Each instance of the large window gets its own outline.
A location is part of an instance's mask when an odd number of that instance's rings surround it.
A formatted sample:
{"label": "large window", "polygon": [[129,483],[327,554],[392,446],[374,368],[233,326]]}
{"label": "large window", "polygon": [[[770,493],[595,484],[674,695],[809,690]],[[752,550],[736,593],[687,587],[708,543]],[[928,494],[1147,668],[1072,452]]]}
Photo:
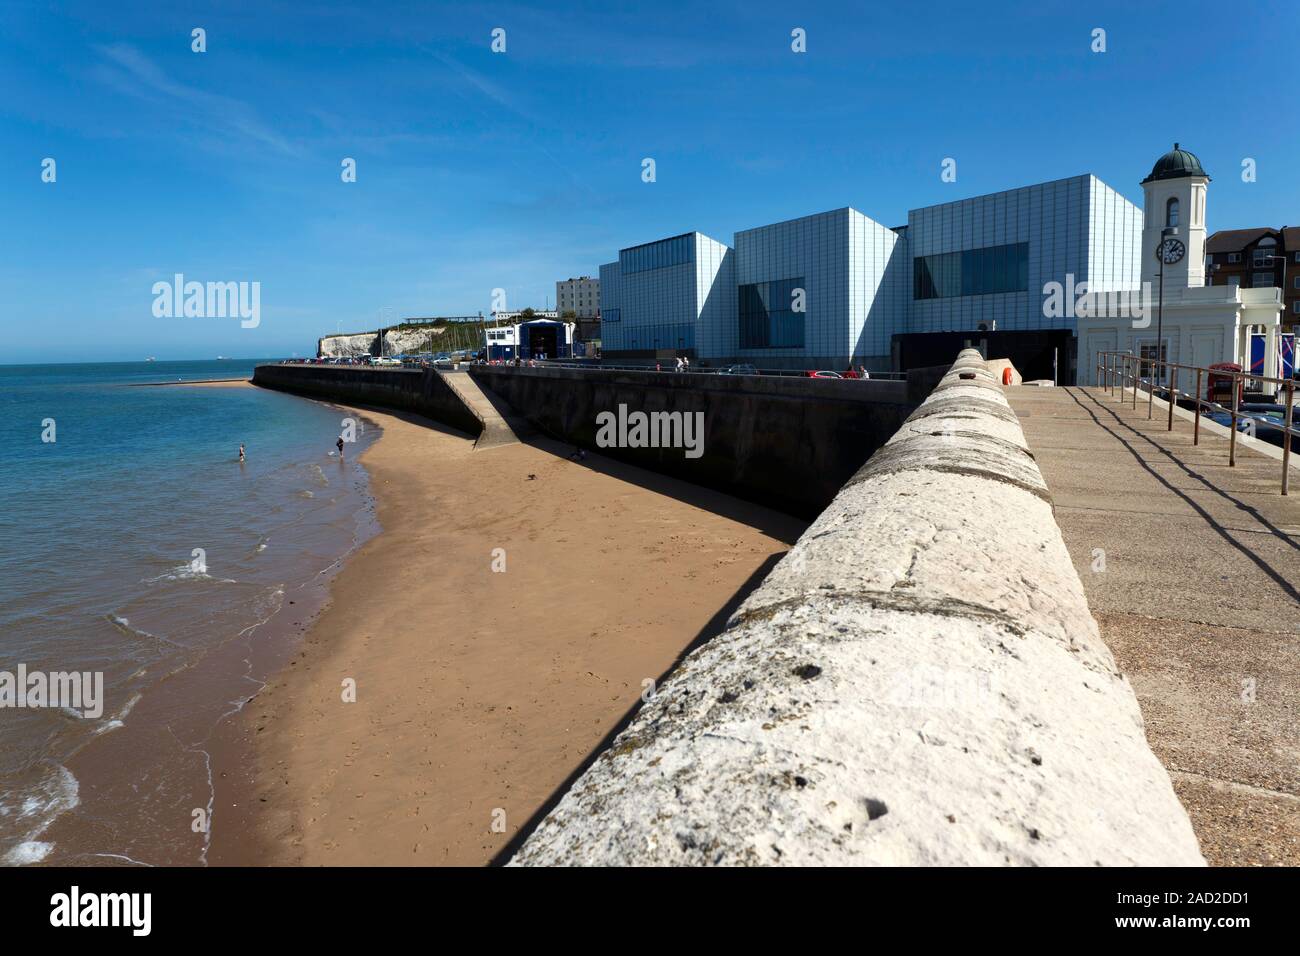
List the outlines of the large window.
{"label": "large window", "polygon": [[1166,214],[1166,227],[1177,227],[1179,224],[1179,218],[1180,206],[1179,201],[1176,197],[1172,197],[1167,201]]}
{"label": "large window", "polygon": [[[794,311],[796,290],[805,290],[804,279],[800,277],[739,286],[739,336],[741,348],[802,348],[805,343],[805,311]],[[798,297],[801,303],[806,297],[801,293]]]}
{"label": "large window", "polygon": [[622,250],[619,256],[621,271],[623,275],[671,266],[694,261],[694,238],[692,233]]}
{"label": "large window", "polygon": [[601,319],[603,323],[613,323],[621,321],[621,308],[613,308],[607,309],[601,311]]}
{"label": "large window", "polygon": [[1273,272],[1254,272],[1252,275],[1252,288],[1266,288],[1273,287],[1277,284]]}
{"label": "large window", "polygon": [[1023,291],[1028,287],[1028,242],[914,258],[914,300]]}

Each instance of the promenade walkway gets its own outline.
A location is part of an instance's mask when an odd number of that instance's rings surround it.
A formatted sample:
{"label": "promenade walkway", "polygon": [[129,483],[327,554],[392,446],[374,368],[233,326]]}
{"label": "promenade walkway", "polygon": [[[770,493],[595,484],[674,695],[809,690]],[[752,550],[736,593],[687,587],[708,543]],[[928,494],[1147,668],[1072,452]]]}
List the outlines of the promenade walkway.
{"label": "promenade walkway", "polygon": [[1202,427],[1199,446],[1192,445],[1192,421],[1176,416],[1170,433],[1162,402],[1149,420],[1145,395],[1135,407],[1100,389],[1014,387],[1007,394],[1051,491],[1056,517],[1105,640],[1139,697],[1150,745],[1167,768],[1192,821],[1206,859],[1214,865],[1300,865],[1300,474],[1293,467],[1290,497],[1280,496],[1280,462],[1239,441],[1236,468],[1228,467],[1227,438]]}

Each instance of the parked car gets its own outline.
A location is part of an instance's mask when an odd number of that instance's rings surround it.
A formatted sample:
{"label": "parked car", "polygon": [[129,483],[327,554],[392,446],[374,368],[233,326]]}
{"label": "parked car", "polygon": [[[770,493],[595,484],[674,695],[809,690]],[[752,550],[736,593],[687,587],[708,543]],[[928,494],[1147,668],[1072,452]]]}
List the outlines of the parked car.
{"label": "parked car", "polygon": [[840,379],[844,377],[838,372],[827,370],[809,370],[805,372],[805,377],[818,378]]}
{"label": "parked car", "polygon": [[[1206,388],[1205,400],[1227,406],[1231,406],[1233,401],[1233,387],[1234,375],[1217,375],[1213,373],[1217,370],[1227,372],[1239,373],[1243,370],[1240,364],[1227,362],[1214,364],[1209,366],[1210,373]],[[1244,400],[1244,378],[1236,378],[1239,406]]]}
{"label": "parked car", "polygon": [[373,359],[372,364],[376,366],[389,367],[394,367],[401,366],[402,362],[396,358],[384,357],[377,357]]}
{"label": "parked car", "polygon": [[719,368],[716,374],[723,375],[758,375],[759,373],[756,367],[751,364],[735,364]]}

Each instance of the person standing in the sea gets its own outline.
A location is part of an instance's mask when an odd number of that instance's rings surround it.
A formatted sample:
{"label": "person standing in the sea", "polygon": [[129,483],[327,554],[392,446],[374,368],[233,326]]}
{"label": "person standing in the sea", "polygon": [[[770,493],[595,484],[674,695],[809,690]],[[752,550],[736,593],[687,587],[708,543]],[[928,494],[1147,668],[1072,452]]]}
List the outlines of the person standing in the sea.
{"label": "person standing in the sea", "polygon": [[244,445],[240,443],[239,450],[239,462],[244,464],[245,460],[245,452]]}
{"label": "person standing in the sea", "polygon": [[340,460],[342,460],[344,456],[344,440],[342,436],[337,439],[336,444]]}

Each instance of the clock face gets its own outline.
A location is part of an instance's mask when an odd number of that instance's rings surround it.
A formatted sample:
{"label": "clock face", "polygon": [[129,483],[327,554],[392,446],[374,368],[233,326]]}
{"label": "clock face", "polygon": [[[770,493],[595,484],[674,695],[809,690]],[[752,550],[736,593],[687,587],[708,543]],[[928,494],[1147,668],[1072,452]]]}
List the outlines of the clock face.
{"label": "clock face", "polygon": [[1185,246],[1180,240],[1171,238],[1166,240],[1156,248],[1156,258],[1166,264],[1174,264],[1180,261],[1185,255]]}

